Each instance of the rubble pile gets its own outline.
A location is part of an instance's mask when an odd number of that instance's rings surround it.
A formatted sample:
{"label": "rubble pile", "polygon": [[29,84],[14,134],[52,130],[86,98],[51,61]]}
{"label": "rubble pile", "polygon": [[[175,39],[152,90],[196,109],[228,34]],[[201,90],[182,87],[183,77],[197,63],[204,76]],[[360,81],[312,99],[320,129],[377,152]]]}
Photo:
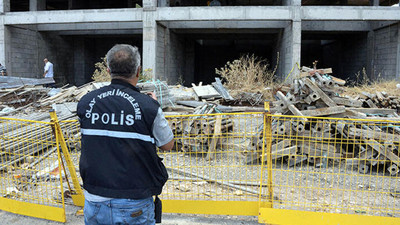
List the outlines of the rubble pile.
{"label": "rubble pile", "polygon": [[[390,163],[389,173],[398,174],[399,151],[396,146],[400,146],[400,129],[392,122],[372,122],[366,125],[347,121],[346,119],[362,119],[400,121],[397,112],[400,106],[398,96],[389,96],[386,92],[363,93],[356,97],[344,96],[346,82],[331,75],[332,69],[314,69],[303,67],[300,76],[289,83],[275,89],[274,93],[276,100],[271,103],[271,113],[282,117],[274,117],[272,123],[272,152],[275,160],[284,158],[291,167],[303,161],[316,165],[325,165],[323,158],[347,158],[357,162],[361,172],[365,172],[369,166],[379,163]],[[140,83],[136,86],[144,93],[154,92],[167,115],[192,114],[196,116],[188,118],[178,117],[168,120],[175,135],[186,137],[177,141],[179,151],[206,154],[208,158],[213,155],[208,153],[215,151],[221,138],[217,135],[232,133],[235,128],[232,118],[217,115],[222,112],[263,112],[265,99],[262,94],[243,92],[232,97],[219,78],[210,85],[194,84],[189,88],[178,86],[168,86],[166,82],[152,82]],[[0,116],[8,116],[19,118],[32,112],[41,112],[45,116],[29,117],[34,120],[49,121],[48,112],[50,108],[56,109],[61,118],[76,118],[76,105],[80,98],[91,91],[102,87],[109,83],[89,83],[79,87],[72,86],[53,89],[42,87],[40,82],[33,81],[33,85],[17,86],[14,78],[12,85],[0,90]],[[260,163],[265,156],[261,155],[262,146],[267,144],[261,136],[252,139],[245,160],[246,164]],[[9,127],[0,131],[10,136],[35,135],[35,130],[30,134],[24,134],[23,128],[15,129]],[[7,166],[25,159],[8,157],[3,151],[1,155],[3,162],[8,162]],[[49,146],[38,146],[34,148],[26,147],[33,150],[32,154],[45,153]],[[263,130],[263,126],[254,128],[260,134]],[[9,147],[13,143],[9,141],[1,147]],[[300,118],[284,117],[288,115],[302,116]],[[341,143],[330,141],[339,138]],[[343,118],[343,120],[334,120],[329,118]],[[353,138],[353,142],[344,141]],[[72,140],[70,145],[77,145]],[[66,137],[74,140],[76,137]],[[80,146],[70,146],[76,149]],[[315,118],[301,118],[307,116]],[[364,160],[361,166],[360,159]],[[301,137],[302,143],[297,139]]]}

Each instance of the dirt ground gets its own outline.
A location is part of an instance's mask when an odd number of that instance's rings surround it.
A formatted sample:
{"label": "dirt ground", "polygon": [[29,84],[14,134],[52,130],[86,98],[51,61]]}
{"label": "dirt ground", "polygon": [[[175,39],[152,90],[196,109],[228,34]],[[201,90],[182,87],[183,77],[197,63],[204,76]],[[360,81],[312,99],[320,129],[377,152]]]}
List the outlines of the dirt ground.
{"label": "dirt ground", "polygon": [[[215,216],[184,214],[163,214],[162,221],[161,225],[200,225],[204,224],[217,225],[254,225],[258,224],[257,217],[231,216]],[[83,216],[75,216],[75,212],[81,208],[76,206],[66,205],[66,215],[67,221],[66,223],[62,223],[24,216],[19,215],[3,211],[0,210],[0,216],[1,224],[8,225],[59,225],[63,224],[68,225],[84,225]]]}

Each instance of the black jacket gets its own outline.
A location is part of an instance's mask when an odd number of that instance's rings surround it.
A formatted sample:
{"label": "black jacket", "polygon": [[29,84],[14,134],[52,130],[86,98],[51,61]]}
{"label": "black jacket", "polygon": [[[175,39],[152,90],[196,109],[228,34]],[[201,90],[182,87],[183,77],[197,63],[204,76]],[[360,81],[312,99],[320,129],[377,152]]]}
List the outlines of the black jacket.
{"label": "black jacket", "polygon": [[121,80],[113,80],[110,85],[91,92],[84,96],[78,104],[78,115],[81,123],[82,143],[82,151],[79,166],[84,188],[89,193],[105,197],[116,198],[141,199],[160,194],[163,186],[168,178],[167,172],[156,152],[155,142],[152,133],[152,128],[159,106],[158,102],[146,95],[139,93],[138,89],[132,85]]}

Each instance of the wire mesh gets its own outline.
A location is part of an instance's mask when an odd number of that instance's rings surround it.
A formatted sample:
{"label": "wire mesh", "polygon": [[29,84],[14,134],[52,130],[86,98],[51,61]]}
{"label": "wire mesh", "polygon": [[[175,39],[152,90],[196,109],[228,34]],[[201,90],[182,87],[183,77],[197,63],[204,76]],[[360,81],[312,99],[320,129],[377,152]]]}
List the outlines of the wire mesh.
{"label": "wire mesh", "polygon": [[162,199],[185,200],[228,201],[258,201],[260,196],[261,165],[253,163],[254,156],[260,154],[262,150],[261,144],[252,141],[262,138],[263,113],[243,113],[241,114],[214,114],[167,117],[175,137],[175,145],[172,151],[160,152],[159,154],[163,159],[169,175],[169,179],[163,190]]}
{"label": "wire mesh", "polygon": [[60,174],[64,179],[65,175],[59,165],[56,140],[50,123],[14,119],[0,118],[0,193],[1,197],[18,201],[54,207],[63,208],[62,186]]}
{"label": "wire mesh", "polygon": [[[76,120],[66,120],[62,121],[59,121],[60,126],[63,134],[64,140],[68,149],[69,154],[75,168],[76,174],[79,180],[75,183],[79,183],[82,184],[82,181],[80,177],[79,168],[79,161],[81,150],[81,142],[80,125],[78,121]],[[68,170],[70,169],[66,169],[67,177],[67,182],[70,187],[73,187],[73,182],[71,174],[70,176],[71,171]],[[67,165],[67,161],[66,163],[64,156],[62,159],[63,161],[63,165]]]}
{"label": "wire mesh", "polygon": [[273,208],[349,214],[360,214],[382,216],[400,217],[400,194],[399,167],[400,131],[398,122],[388,121],[356,120],[325,118],[310,118],[283,116],[273,116],[272,120],[272,128],[268,137],[272,142],[271,151],[273,194]]}

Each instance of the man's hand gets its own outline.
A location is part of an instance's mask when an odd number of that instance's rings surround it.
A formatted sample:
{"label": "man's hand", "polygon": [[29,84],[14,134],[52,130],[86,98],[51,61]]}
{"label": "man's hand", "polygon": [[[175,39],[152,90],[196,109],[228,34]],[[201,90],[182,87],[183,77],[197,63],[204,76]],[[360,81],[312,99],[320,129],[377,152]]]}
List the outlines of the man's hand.
{"label": "man's hand", "polygon": [[153,93],[155,92],[147,92],[146,94],[155,100],[157,100],[157,98],[155,94]]}

